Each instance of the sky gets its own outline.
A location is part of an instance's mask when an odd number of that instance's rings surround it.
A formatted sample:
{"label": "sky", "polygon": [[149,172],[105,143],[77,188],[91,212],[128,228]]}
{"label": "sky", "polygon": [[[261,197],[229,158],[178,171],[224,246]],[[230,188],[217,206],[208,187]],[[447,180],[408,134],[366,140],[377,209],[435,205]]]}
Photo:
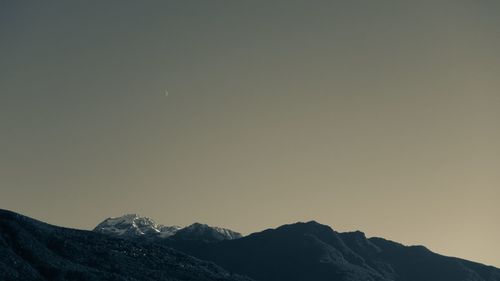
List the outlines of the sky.
{"label": "sky", "polygon": [[0,206],[57,225],[90,230],[105,218],[134,212],[155,219],[158,223],[183,226],[198,222],[227,227],[246,234],[292,222],[315,220],[339,231],[363,230],[368,236],[379,236],[410,245],[421,244],[441,254],[456,256],[500,267],[500,17],[500,3],[496,1],[353,1],[1,1],[0,11]]}

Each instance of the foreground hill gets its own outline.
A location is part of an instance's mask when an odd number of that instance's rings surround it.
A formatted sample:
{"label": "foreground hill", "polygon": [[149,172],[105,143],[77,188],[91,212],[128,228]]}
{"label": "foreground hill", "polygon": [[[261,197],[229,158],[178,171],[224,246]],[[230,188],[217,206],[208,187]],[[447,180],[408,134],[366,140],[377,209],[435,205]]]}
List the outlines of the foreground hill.
{"label": "foreground hill", "polygon": [[107,235],[86,231],[63,228],[49,225],[9,211],[0,210],[0,280],[5,281],[21,280],[25,281],[38,280],[94,280],[167,281],[193,280],[202,281],[249,281],[249,279],[230,274],[215,264],[199,260],[167,247],[152,243],[122,239],[117,239]]}
{"label": "foreground hill", "polygon": [[366,238],[362,232],[339,233],[324,225],[314,222],[308,222],[282,226],[276,229],[271,229],[234,240],[228,240],[215,243],[207,243],[192,241],[184,241],[164,240],[171,246],[199,258],[212,261],[228,270],[262,281],[286,280],[291,281],[391,281],[500,281],[500,269],[456,258],[442,256],[432,252],[422,246],[406,246],[380,238]]}

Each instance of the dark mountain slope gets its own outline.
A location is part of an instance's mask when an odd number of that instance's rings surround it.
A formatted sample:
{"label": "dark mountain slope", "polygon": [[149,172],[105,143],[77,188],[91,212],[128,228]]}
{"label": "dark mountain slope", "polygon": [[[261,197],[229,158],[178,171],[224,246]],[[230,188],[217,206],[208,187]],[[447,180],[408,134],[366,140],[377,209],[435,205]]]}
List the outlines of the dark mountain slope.
{"label": "dark mountain slope", "polygon": [[184,280],[227,281],[240,281],[249,279],[230,274],[212,263],[202,261],[166,247],[151,243],[114,238],[93,232],[62,228],[49,225],[9,211],[0,210],[0,280],[4,281],[19,280],[135,280],[167,280],[171,281]]}
{"label": "dark mountain slope", "polygon": [[288,225],[254,234],[236,240],[208,243],[181,241],[165,241],[171,246],[197,257],[214,262],[231,271],[249,276],[261,281],[285,280],[290,281],[374,280],[386,281],[390,280],[401,281],[500,281],[500,270],[495,268],[459,259],[442,256],[434,253],[421,246],[406,246],[379,238],[368,238],[361,232],[340,233],[333,231],[330,227],[313,222]]}
{"label": "dark mountain slope", "polygon": [[444,256],[434,253],[422,246],[414,246],[406,247],[400,244],[380,238],[371,238],[368,240],[383,250],[375,255],[369,255],[365,257],[374,260],[379,260],[392,265],[399,277],[399,280],[412,281],[429,280],[427,281],[460,280],[476,280],[495,281],[500,280],[500,269],[457,258]]}

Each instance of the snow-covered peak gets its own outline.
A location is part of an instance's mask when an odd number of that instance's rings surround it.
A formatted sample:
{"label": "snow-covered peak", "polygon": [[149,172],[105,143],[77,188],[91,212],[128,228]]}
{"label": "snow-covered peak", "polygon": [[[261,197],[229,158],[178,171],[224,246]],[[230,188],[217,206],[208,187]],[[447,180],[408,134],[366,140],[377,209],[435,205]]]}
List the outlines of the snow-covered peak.
{"label": "snow-covered peak", "polygon": [[155,221],[150,218],[141,216],[136,214],[127,214],[122,216],[109,218],[100,223],[94,230],[96,232],[118,236],[127,236],[131,237],[136,236],[145,236],[143,235],[153,236],[157,235],[164,238],[173,235],[181,227],[173,226],[168,226],[158,225]]}
{"label": "snow-covered peak", "polygon": [[172,238],[178,239],[193,240],[216,241],[237,239],[243,237],[240,233],[227,229],[219,227],[208,226],[207,224],[195,223],[178,231]]}
{"label": "snow-covered peak", "polygon": [[241,233],[236,232],[229,229],[218,227],[212,227],[213,229],[230,240],[235,239],[241,238],[242,237]]}
{"label": "snow-covered peak", "polygon": [[111,217],[106,219],[98,225],[97,225],[93,231],[110,235],[121,237],[165,238],[170,237],[174,239],[189,240],[200,240],[212,242],[214,241],[229,240],[236,239],[242,237],[240,233],[220,227],[213,227],[206,224],[196,223],[183,228],[178,226],[167,226],[158,224],[152,219],[148,217],[144,217],[137,214],[127,214],[119,217]]}
{"label": "snow-covered peak", "polygon": [[159,232],[159,237],[164,238],[169,237],[175,234],[178,230],[182,229],[182,227],[178,226],[167,226],[159,225],[158,230],[159,228],[160,234]]}

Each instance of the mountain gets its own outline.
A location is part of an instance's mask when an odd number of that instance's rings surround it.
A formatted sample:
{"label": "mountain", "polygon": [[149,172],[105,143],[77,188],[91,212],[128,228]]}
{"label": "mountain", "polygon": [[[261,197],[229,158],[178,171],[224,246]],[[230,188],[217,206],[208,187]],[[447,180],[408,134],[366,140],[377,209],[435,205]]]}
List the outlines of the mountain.
{"label": "mountain", "polygon": [[[250,279],[229,273],[213,263],[200,260],[167,247],[146,241],[140,241],[132,239],[118,239],[111,236],[89,231],[71,229],[54,226],[5,210],[0,210],[0,281],[15,281],[19,280],[28,281],[65,280],[78,281],[82,280],[145,281],[185,281],[189,280],[206,281],[250,281]],[[144,228],[138,226],[139,229],[150,229]]]}
{"label": "mountain", "polygon": [[136,214],[128,214],[123,216],[108,218],[96,226],[93,231],[110,235],[126,237],[149,236],[164,238],[174,235],[182,227],[176,226],[167,226],[156,224],[156,222],[150,218],[140,216]]}
{"label": "mountain", "polygon": [[205,224],[195,223],[191,225],[181,229],[176,232],[172,237],[172,239],[179,240],[195,240],[208,242],[212,242],[226,240],[231,240],[241,238],[242,236],[240,233],[227,229],[219,227],[212,227]]}
{"label": "mountain", "polygon": [[281,226],[276,229],[270,229],[233,240],[226,240],[214,243],[203,243],[199,241],[185,241],[165,240],[165,243],[172,247],[204,260],[209,260],[232,272],[248,276],[258,281],[274,281],[278,280],[297,281],[333,281],[357,281],[361,280],[372,281],[500,281],[500,269],[456,258],[448,257],[434,253],[422,246],[407,246],[380,238],[367,238],[361,231],[340,233],[333,230],[328,226],[312,221],[305,223],[299,223]]}
{"label": "mountain", "polygon": [[[134,215],[127,215],[120,219],[111,219],[103,226],[113,226],[115,230],[97,232],[71,229],[54,226],[8,211],[0,210],[0,281],[24,280],[28,281],[67,280],[167,281],[186,281],[190,280],[209,281],[362,281],[500,281],[500,269],[461,259],[439,255],[422,246],[407,246],[380,238],[367,238],[361,231],[341,233],[316,222],[297,223],[266,230],[236,239],[216,239],[219,234],[234,235],[199,223],[178,230],[168,237],[159,239],[158,233],[169,232],[149,219]],[[153,235],[154,239],[137,239]]]}
{"label": "mountain", "polygon": [[208,242],[237,239],[243,236],[239,233],[225,228],[209,226],[205,224],[195,223],[189,226],[182,228],[178,226],[166,226],[158,224],[150,218],[140,216],[136,214],[128,214],[120,217],[110,218],[106,219],[95,227],[93,231],[96,232],[124,238],[132,238],[161,239],[168,238],[178,240],[196,240]]}

